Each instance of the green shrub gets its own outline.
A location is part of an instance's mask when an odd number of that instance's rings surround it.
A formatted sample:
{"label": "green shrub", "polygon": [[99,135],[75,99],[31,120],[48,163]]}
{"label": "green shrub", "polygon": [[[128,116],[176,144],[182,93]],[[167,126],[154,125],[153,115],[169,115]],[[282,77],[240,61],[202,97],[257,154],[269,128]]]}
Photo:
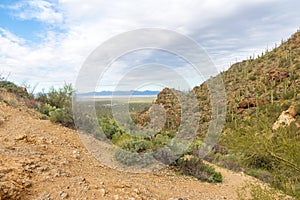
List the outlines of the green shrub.
{"label": "green shrub", "polygon": [[44,114],[43,113],[40,117],[41,120],[49,120],[49,116]]}
{"label": "green shrub", "polygon": [[299,103],[295,105],[295,107],[296,115],[300,115],[300,103]]}
{"label": "green shrub", "polygon": [[[260,76],[261,74],[261,72],[259,71],[255,71],[254,74],[254,76]],[[263,67],[262,65],[261,68]]]}
{"label": "green shrub", "polygon": [[242,166],[240,161],[240,157],[239,155],[227,154],[225,155],[217,152],[217,153],[212,151],[212,152],[208,154],[205,158],[206,161],[210,162],[215,163],[218,165],[231,170],[238,172],[242,171]]}
{"label": "green shrub", "polygon": [[179,159],[178,160],[175,165],[179,170],[183,174],[195,177],[200,180],[202,181],[213,182],[222,182],[222,176],[220,172],[216,172],[214,168],[211,166],[204,164],[202,160],[200,158],[196,157],[192,157],[188,159],[187,159],[183,157]]}
{"label": "green shrub", "polygon": [[39,104],[38,107],[39,112],[45,115],[46,115],[50,116],[50,112],[55,111],[56,109],[56,107],[54,106],[49,105],[51,104],[46,103],[44,104]]}
{"label": "green shrub", "polygon": [[300,76],[297,74],[292,74],[290,77],[291,80],[295,80],[299,79]]}
{"label": "green shrub", "polygon": [[271,178],[272,174],[271,176],[271,173],[266,170],[258,169],[249,169],[246,173],[251,176],[255,177],[265,182],[270,182]]}
{"label": "green shrub", "polygon": [[288,109],[291,105],[291,102],[284,102],[284,104],[283,102],[281,106],[282,110],[283,111],[284,111]]}
{"label": "green shrub", "polygon": [[155,150],[162,147],[170,142],[170,138],[167,136],[161,134],[157,134],[152,140],[153,150]]}
{"label": "green shrub", "polygon": [[[270,200],[281,199],[285,199],[285,195],[281,194],[277,191],[273,189],[267,188],[266,186],[262,186],[258,184],[247,184],[241,188],[237,190],[238,198],[240,200]],[[247,197],[246,193],[250,193],[250,196]]]}
{"label": "green shrub", "polygon": [[256,76],[252,75],[254,76],[250,76],[249,79],[249,80],[254,81],[256,80]]}
{"label": "green shrub", "polygon": [[145,167],[153,163],[153,159],[152,155],[147,153],[143,154],[141,154],[134,152],[123,150],[125,149],[118,148],[115,152],[115,154],[114,155],[116,160],[123,164],[127,166],[136,166]]}
{"label": "green shrub", "polygon": [[200,147],[201,149],[202,144],[202,140],[197,139],[193,141],[187,150],[185,154],[193,154],[195,152],[199,151]]}
{"label": "green shrub", "polygon": [[141,140],[128,140],[124,141],[121,145],[121,148],[128,151],[133,152],[141,153],[144,152],[151,150],[151,146],[152,146],[150,142],[151,141]]}
{"label": "green shrub", "polygon": [[38,105],[38,109],[42,114],[50,116],[49,117],[50,121],[57,123],[60,123],[65,126],[73,128],[75,127],[74,122],[72,111],[72,95],[74,91],[71,84],[66,84],[64,87],[57,90],[53,88],[52,87],[47,95],[45,92],[38,93],[36,100],[40,101],[42,103],[39,107]]}
{"label": "green shrub", "polygon": [[26,89],[27,88],[17,86],[17,85],[12,82],[4,80],[1,80],[0,78],[0,88],[2,88],[6,89],[7,92],[16,94],[17,95],[20,97],[29,97],[29,95]]}
{"label": "green shrub", "polygon": [[59,123],[67,127],[74,127],[74,122],[71,110],[61,109],[59,108],[52,111],[49,113],[50,117],[50,121],[55,123]]}
{"label": "green shrub", "polygon": [[46,94],[44,90],[43,91],[38,93],[36,99],[38,101],[44,104],[48,104],[49,103],[48,98],[47,92]]}
{"label": "green shrub", "polygon": [[244,160],[244,164],[251,168],[260,169],[272,170],[274,168],[275,162],[276,162],[272,156],[266,153],[267,154],[263,154],[249,153],[244,155],[244,156],[249,159]]}
{"label": "green shrub", "polygon": [[108,139],[112,139],[114,135],[114,141],[118,142],[117,141],[118,137],[116,136],[122,136],[120,135],[125,134],[124,130],[123,130],[119,127],[117,123],[114,119],[106,118],[103,118],[99,119],[99,124],[101,127],[101,128]]}
{"label": "green shrub", "polygon": [[288,91],[287,93],[283,95],[283,98],[286,100],[292,99],[294,96],[294,91]]}
{"label": "green shrub", "polygon": [[249,124],[245,121],[241,120],[237,121],[238,126],[229,128],[225,130],[225,134],[222,135],[221,143],[228,148],[230,153],[234,156],[239,156],[243,167],[247,173],[268,182],[274,187],[283,191],[287,194],[299,197],[300,195],[299,191],[295,189],[296,185],[300,184],[300,169],[299,165],[300,161],[298,154],[300,150],[299,139],[299,130],[292,125],[285,128],[280,128],[277,130],[272,130],[272,126],[281,112],[281,108],[278,103],[273,105],[270,105],[260,110],[258,114],[259,120],[252,116],[250,121],[257,122]]}
{"label": "green shrub", "polygon": [[27,99],[25,100],[25,104],[28,108],[37,109],[38,109],[38,108],[40,105],[41,104],[37,101],[33,99]]}
{"label": "green shrub", "polygon": [[72,99],[72,95],[74,91],[71,84],[66,84],[64,87],[57,90],[53,88],[52,89],[51,88],[48,94],[48,101],[51,106],[54,106],[58,108],[62,108],[71,107]]}

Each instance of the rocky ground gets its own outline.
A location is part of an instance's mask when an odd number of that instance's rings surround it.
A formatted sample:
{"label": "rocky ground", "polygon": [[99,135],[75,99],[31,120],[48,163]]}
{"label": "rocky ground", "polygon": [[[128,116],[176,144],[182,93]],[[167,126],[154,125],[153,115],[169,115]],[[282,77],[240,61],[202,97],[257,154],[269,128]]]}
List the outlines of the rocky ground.
{"label": "rocky ground", "polygon": [[218,184],[206,183],[201,182],[191,177],[178,175],[173,171],[169,169],[165,169],[150,173],[138,174],[127,173],[114,170],[100,164],[85,148],[81,142],[76,131],[54,124],[49,121],[39,119],[39,114],[34,111],[22,106],[14,108],[3,103],[0,103],[0,200],[5,199],[38,199],[42,200],[53,199],[161,199],[209,199],[213,200],[222,199],[237,199],[237,188],[242,187],[245,183],[256,182],[253,178],[240,173],[236,173],[217,167],[217,171],[221,172],[223,176],[223,183]]}

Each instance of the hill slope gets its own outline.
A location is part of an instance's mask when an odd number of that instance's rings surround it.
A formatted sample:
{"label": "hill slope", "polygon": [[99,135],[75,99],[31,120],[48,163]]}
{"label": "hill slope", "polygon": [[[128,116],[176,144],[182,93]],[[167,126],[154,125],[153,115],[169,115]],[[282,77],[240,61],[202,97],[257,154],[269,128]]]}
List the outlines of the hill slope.
{"label": "hill slope", "polygon": [[[210,154],[205,159],[234,170],[243,171],[273,185],[289,194],[300,197],[300,158],[299,154],[300,150],[300,32],[296,32],[292,37],[273,50],[262,54],[256,59],[252,58],[232,65],[228,70],[219,74],[218,77],[222,78],[226,89],[227,107],[226,123],[218,143]],[[200,109],[200,117],[198,133],[198,137],[195,143],[202,140],[206,133],[210,123],[211,111],[209,91],[205,81],[202,85],[194,87],[191,93],[195,93],[199,101]],[[175,112],[180,106],[170,89],[164,89],[158,96],[156,103],[162,105],[167,111],[167,119],[180,119],[180,112]],[[274,123],[278,120],[280,115],[289,114],[290,121],[285,125],[282,121],[278,121],[279,128],[274,129]],[[188,154],[198,154],[199,149],[196,145]],[[178,120],[172,123],[171,129],[178,127]],[[140,116],[140,119],[147,119],[147,111]],[[143,120],[139,120],[140,125],[146,124]]]}

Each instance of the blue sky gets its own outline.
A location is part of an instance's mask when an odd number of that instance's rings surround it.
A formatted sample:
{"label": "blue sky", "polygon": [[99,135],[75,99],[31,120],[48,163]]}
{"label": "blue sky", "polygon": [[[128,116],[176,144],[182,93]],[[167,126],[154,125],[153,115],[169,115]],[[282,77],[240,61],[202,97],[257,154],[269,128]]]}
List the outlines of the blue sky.
{"label": "blue sky", "polygon": [[[74,83],[81,66],[90,53],[103,42],[115,35],[135,29],[149,27],[169,29],[188,36],[200,44],[207,52],[219,70],[227,69],[233,63],[247,58],[253,55],[257,55],[269,48],[274,47],[275,43],[279,44],[282,39],[286,39],[300,27],[300,16],[299,12],[300,2],[296,0],[254,0],[250,1],[238,0],[169,0],[115,1],[93,0],[86,1],[76,0],[14,0],[0,0],[0,75],[20,84],[37,85],[36,91],[53,86],[57,87],[61,86],[66,82]],[[121,77],[125,70],[111,70],[115,74],[106,75],[108,80],[112,77]],[[147,57],[145,53],[144,58],[153,61],[161,55]],[[161,63],[176,67],[175,60],[170,58],[170,63]],[[184,62],[180,69],[188,68]],[[114,88],[107,86],[101,90]],[[115,67],[123,66],[116,62]],[[141,75],[150,73],[143,71]],[[165,75],[165,79],[172,78]],[[193,80],[195,84],[198,80]]]}

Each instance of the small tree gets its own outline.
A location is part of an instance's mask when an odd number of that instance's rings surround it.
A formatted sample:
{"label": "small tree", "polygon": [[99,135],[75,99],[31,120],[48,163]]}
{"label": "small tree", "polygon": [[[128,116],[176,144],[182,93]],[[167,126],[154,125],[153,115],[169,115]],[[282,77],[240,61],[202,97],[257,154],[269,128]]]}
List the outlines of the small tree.
{"label": "small tree", "polygon": [[39,109],[40,112],[49,116],[50,117],[50,121],[58,123],[60,123],[65,126],[70,127],[74,127],[74,123],[72,111],[72,95],[74,91],[74,90],[71,84],[66,84],[61,88],[57,89],[53,88],[52,87],[47,95],[44,91],[43,91],[38,94],[37,99],[37,100],[41,102],[42,104]]}

